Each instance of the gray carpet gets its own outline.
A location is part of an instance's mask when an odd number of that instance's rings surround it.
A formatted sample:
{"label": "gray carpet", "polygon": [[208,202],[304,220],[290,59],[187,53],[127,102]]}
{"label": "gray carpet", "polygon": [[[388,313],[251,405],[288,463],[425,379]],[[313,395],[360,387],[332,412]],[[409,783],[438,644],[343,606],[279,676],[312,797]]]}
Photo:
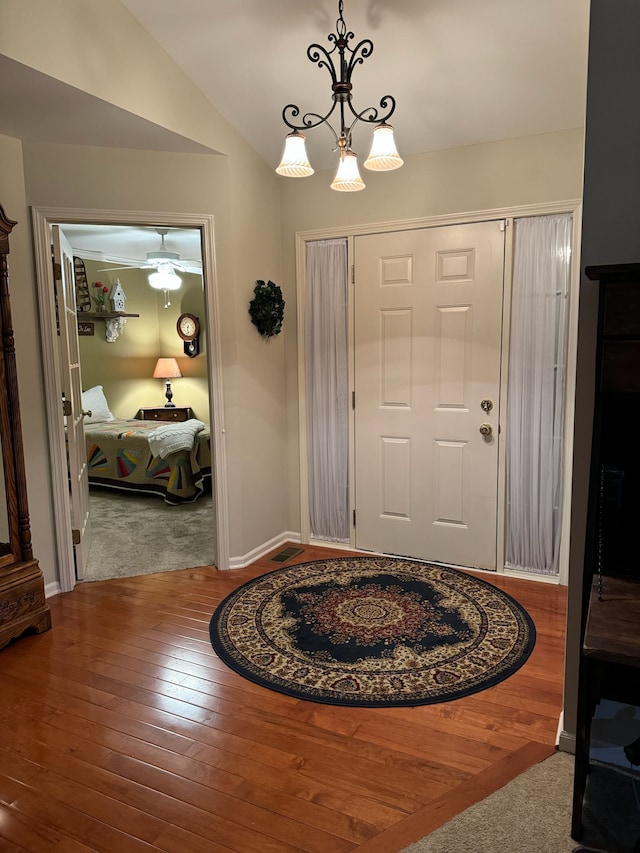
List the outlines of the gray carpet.
{"label": "gray carpet", "polygon": [[169,506],[159,497],[96,489],[90,491],[90,517],[92,532],[92,541],[84,581],[93,581],[210,565],[215,565],[216,558],[214,506],[211,494],[205,494],[192,504]]}
{"label": "gray carpet", "polygon": [[434,832],[407,848],[405,853],[571,853],[578,845],[570,839],[571,806],[573,775],[573,756],[563,753],[556,753],[550,758],[536,765],[487,798],[472,806]]}
{"label": "gray carpet", "polygon": [[584,844],[579,844],[570,838],[574,757],[559,751],[545,761],[536,765],[487,798],[472,806],[434,832],[405,849],[402,853],[568,853],[593,850],[608,853],[631,853],[640,834],[640,803],[635,799],[640,777],[638,772],[592,762],[586,791],[583,816],[584,830]]}

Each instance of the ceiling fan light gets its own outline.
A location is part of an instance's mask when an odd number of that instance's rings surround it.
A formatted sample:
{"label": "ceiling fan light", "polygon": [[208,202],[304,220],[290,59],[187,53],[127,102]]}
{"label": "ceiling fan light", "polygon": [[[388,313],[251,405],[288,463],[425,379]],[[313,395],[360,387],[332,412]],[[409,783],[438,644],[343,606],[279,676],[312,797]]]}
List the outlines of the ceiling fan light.
{"label": "ceiling fan light", "polygon": [[171,290],[176,290],[180,288],[182,281],[173,268],[168,264],[161,264],[156,272],[151,273],[148,277],[149,284],[153,289],[166,291]]}
{"label": "ceiling fan light", "polygon": [[392,126],[385,123],[381,123],[374,128],[371,150],[363,165],[367,168],[376,171],[386,171],[396,169],[402,166],[404,162],[398,153],[394,139]]}
{"label": "ceiling fan light", "polygon": [[337,173],[331,185],[331,189],[344,192],[352,192],[364,189],[365,185],[359,173],[356,153],[349,149],[341,151]]}
{"label": "ceiling fan light", "polygon": [[305,136],[297,131],[294,131],[285,137],[285,146],[281,162],[275,171],[280,175],[291,177],[304,177],[312,175],[314,171],[309,162],[305,146]]}
{"label": "ceiling fan light", "polygon": [[155,251],[151,252],[147,252],[146,255],[148,264],[161,261],[180,261],[180,256],[178,253],[165,251]]}

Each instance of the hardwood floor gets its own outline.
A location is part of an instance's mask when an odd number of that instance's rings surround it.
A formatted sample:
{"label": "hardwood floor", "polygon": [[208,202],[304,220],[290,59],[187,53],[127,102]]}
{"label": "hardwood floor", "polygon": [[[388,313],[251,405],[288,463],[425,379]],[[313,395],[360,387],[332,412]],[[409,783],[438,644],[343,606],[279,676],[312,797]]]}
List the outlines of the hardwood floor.
{"label": "hardwood floor", "polygon": [[[280,566],[264,558],[245,570],[195,569],[78,585],[73,591],[50,599],[53,627],[46,635],[24,637],[0,652],[0,851],[79,853],[86,851],[201,853],[295,853],[395,853],[553,752],[562,696],[566,589],[536,582],[481,575],[518,599],[533,617],[537,630],[537,644],[527,663],[509,679],[483,692],[448,703],[411,708],[365,709],[330,706],[293,699],[247,682],[220,662],[211,649],[207,628],[215,606],[239,584]],[[305,552],[285,565],[345,552],[306,547]]]}

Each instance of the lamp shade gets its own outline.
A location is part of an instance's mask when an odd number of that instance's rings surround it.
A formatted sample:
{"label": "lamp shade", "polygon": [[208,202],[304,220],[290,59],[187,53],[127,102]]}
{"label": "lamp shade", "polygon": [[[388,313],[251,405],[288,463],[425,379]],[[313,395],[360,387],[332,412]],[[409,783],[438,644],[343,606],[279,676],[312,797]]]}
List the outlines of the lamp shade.
{"label": "lamp shade", "polygon": [[171,265],[172,264],[160,264],[157,271],[150,274],[148,278],[150,286],[154,289],[161,290],[176,290],[180,288],[182,281]]}
{"label": "lamp shade", "polygon": [[176,359],[174,358],[160,357],[157,361],[153,374],[153,378],[168,379],[181,378],[182,374]]}
{"label": "lamp shade", "polygon": [[275,171],[280,175],[291,177],[303,177],[313,175],[314,171],[309,162],[305,146],[305,136],[296,130],[285,137],[285,146],[281,162]]}
{"label": "lamp shade", "polygon": [[393,127],[385,123],[380,123],[374,130],[371,150],[368,157],[364,162],[364,166],[370,170],[379,171],[393,170],[402,166],[404,162],[398,153],[396,147],[393,134]]}
{"label": "lamp shade", "polygon": [[341,151],[338,169],[335,177],[331,185],[331,189],[338,191],[347,192],[358,191],[364,189],[365,185],[359,173],[356,153],[349,149]]}

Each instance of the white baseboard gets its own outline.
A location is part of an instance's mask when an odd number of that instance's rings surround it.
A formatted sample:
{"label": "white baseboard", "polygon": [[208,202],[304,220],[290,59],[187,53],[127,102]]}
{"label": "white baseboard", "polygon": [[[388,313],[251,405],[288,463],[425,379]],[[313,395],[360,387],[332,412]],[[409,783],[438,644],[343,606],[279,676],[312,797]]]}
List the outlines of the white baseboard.
{"label": "white baseboard", "polygon": [[54,581],[56,582],[49,583],[45,585],[45,599],[55,596],[62,591],[61,587],[58,581]]}
{"label": "white baseboard", "polygon": [[253,549],[245,555],[237,557],[231,557],[229,561],[229,570],[244,568],[264,556],[271,551],[286,543],[290,542],[298,544],[301,540],[300,533],[289,531],[285,531]]}
{"label": "white baseboard", "polygon": [[568,732],[564,729],[564,710],[560,713],[556,736],[556,745],[560,751],[575,754],[575,734]]}
{"label": "white baseboard", "polygon": [[560,575],[545,575],[540,573],[528,572],[510,568],[506,566],[504,568],[504,577],[509,577],[526,580],[530,580],[555,585],[561,585]]}

